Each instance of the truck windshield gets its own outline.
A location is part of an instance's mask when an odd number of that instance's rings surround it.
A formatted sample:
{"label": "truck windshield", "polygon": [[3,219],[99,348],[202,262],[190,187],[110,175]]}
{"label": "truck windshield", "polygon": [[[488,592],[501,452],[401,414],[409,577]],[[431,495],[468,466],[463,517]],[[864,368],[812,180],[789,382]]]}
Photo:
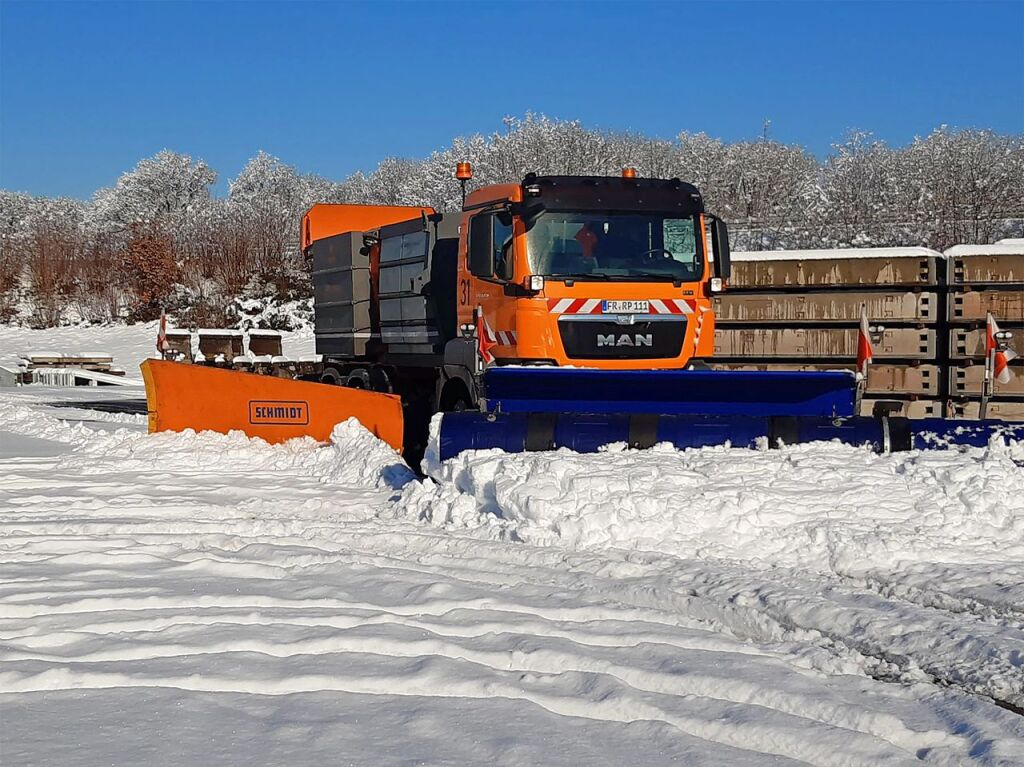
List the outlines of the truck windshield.
{"label": "truck windshield", "polygon": [[527,222],[528,255],[531,273],[545,276],[601,279],[664,280],[698,281],[703,273],[703,259],[698,243],[698,217],[673,218],[655,214],[611,213],[583,213],[546,211]]}

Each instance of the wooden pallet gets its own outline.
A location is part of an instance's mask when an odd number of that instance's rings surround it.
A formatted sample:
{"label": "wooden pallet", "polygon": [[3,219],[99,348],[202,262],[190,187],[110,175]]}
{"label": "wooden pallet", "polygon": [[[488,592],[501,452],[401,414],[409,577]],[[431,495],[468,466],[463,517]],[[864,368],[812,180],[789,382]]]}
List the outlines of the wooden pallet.
{"label": "wooden pallet", "polygon": [[[984,365],[980,363],[972,365],[953,367],[949,369],[949,393],[954,396],[974,395],[981,396],[984,375]],[[1024,396],[1024,363],[1011,365],[1012,376],[1010,381],[1005,384],[994,382],[993,391],[996,396]]]}
{"label": "wooden pallet", "polygon": [[[985,353],[986,327],[972,329],[964,328],[950,328],[949,335],[949,356],[954,360],[967,359],[983,359]],[[1001,327],[1012,334],[1011,346],[1020,353],[1024,353],[1024,328],[1013,328]]]}
{"label": "wooden pallet", "polygon": [[[990,419],[1013,421],[1024,421],[1024,401],[989,400],[986,417]],[[951,403],[949,417],[960,419],[978,419],[980,412],[980,400],[968,400]]]}
{"label": "wooden pallet", "polygon": [[887,291],[883,292],[837,291],[815,293],[794,293],[766,292],[754,294],[726,293],[715,297],[713,304],[717,325],[722,326],[731,324],[814,323],[850,324],[859,322],[863,306],[873,322],[892,322],[929,324],[937,321],[939,306],[937,293],[931,292]]}
{"label": "wooden pallet", "polygon": [[841,285],[868,287],[883,286],[888,287],[897,286],[922,287],[936,285],[939,256],[924,256],[861,258],[828,258],[800,260],[765,260],[733,261],[729,289],[816,288],[820,287],[831,288]]}
{"label": "wooden pallet", "polygon": [[970,290],[963,292],[950,292],[947,298],[948,306],[948,317],[950,322],[958,322],[985,321],[989,312],[1000,322],[1024,323],[1024,285],[1018,289]]}
{"label": "wooden pallet", "polygon": [[[858,330],[851,328],[834,329],[824,328],[813,329],[801,328],[773,329],[756,328],[742,329],[716,327],[714,353],[714,358],[812,358],[816,360],[855,359],[857,351]],[[930,360],[936,357],[936,331],[931,329],[887,328],[880,341],[874,345],[876,359]]]}
{"label": "wooden pallet", "polygon": [[942,417],[943,408],[941,401],[921,399],[911,400],[902,400],[880,397],[871,397],[865,396],[860,403],[860,416],[870,416],[878,412],[892,416],[916,419]]}
{"label": "wooden pallet", "polygon": [[1024,255],[1016,254],[1003,254],[1001,255],[983,255],[951,256],[947,261],[947,280],[950,285],[970,285],[989,284],[996,285],[1014,283],[1024,284]]}

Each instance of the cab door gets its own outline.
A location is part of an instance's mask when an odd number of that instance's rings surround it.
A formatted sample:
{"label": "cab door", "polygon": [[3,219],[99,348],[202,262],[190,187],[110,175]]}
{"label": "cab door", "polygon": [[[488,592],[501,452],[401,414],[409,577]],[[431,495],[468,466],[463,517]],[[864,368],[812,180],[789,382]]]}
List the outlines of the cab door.
{"label": "cab door", "polygon": [[503,209],[484,209],[469,216],[466,230],[465,268],[460,271],[459,298],[459,323],[471,323],[475,321],[475,311],[479,308],[496,344],[492,351],[495,357],[514,357],[516,353],[515,298],[513,291],[507,289],[515,280],[515,240],[512,220]]}

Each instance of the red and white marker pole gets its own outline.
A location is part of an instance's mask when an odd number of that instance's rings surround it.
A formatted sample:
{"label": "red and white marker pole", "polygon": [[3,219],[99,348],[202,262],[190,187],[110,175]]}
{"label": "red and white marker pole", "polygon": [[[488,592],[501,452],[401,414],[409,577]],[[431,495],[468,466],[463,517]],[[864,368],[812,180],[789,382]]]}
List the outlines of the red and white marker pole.
{"label": "red and white marker pole", "polygon": [[156,348],[163,358],[170,347],[167,337],[167,321],[166,314],[162,311],[160,319],[158,333],[156,343]]}
{"label": "red and white marker pole", "polygon": [[873,348],[869,323],[865,304],[862,304],[861,318],[858,333],[856,366],[857,388],[857,408],[859,413],[860,401],[866,389],[869,369],[873,356]]}
{"label": "red and white marker pole", "polygon": [[990,311],[987,315],[986,328],[985,359],[985,366],[981,405],[979,415],[981,419],[986,419],[988,402],[994,391],[994,383],[1008,384],[1013,375],[1009,367],[1009,362],[1017,356],[1015,352],[1007,347],[1006,343],[1011,334],[1001,331]]}

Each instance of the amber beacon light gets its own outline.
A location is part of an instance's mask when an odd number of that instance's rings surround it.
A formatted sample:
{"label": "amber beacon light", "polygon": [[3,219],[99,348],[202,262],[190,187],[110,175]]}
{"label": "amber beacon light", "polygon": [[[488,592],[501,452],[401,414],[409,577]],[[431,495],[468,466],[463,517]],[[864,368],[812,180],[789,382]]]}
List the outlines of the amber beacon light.
{"label": "amber beacon light", "polygon": [[458,162],[456,166],[455,178],[460,182],[462,201],[463,205],[465,204],[466,194],[466,182],[472,178],[472,168],[470,162]]}
{"label": "amber beacon light", "polygon": [[633,179],[637,178],[637,172],[635,168],[630,167],[626,167],[622,169],[622,178]]}

